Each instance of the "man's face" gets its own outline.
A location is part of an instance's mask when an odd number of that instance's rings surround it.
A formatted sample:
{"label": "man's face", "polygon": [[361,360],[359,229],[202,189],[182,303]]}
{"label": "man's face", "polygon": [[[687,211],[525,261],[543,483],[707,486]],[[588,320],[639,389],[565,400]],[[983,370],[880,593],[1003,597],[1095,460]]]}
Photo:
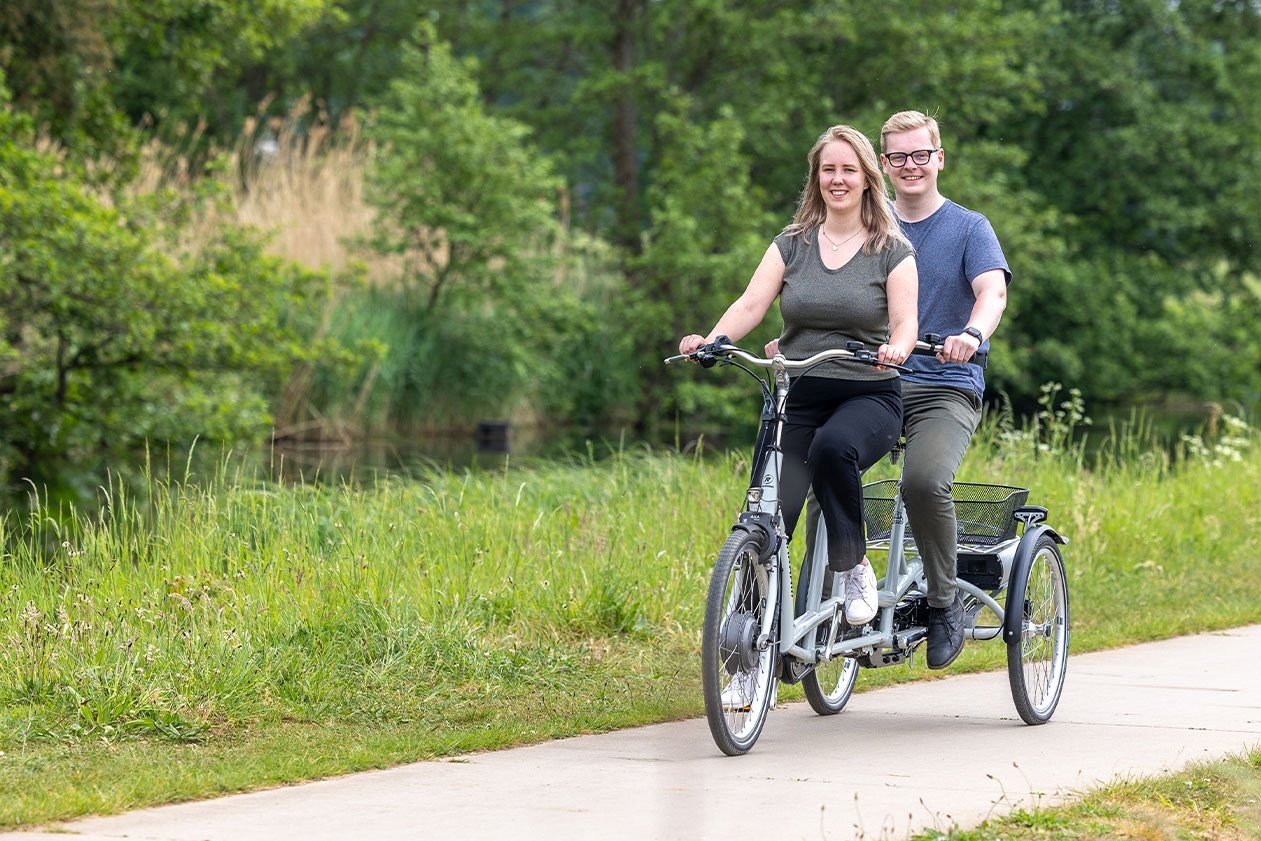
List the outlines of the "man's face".
{"label": "man's face", "polygon": [[[933,145],[926,126],[911,131],[892,133],[885,137],[885,150],[881,157],[883,170],[897,195],[907,197],[936,194],[938,174],[944,166],[944,150]],[[918,157],[923,160],[925,151],[929,153],[925,162],[920,164],[913,158]],[[901,165],[895,166],[893,161],[900,161]]]}

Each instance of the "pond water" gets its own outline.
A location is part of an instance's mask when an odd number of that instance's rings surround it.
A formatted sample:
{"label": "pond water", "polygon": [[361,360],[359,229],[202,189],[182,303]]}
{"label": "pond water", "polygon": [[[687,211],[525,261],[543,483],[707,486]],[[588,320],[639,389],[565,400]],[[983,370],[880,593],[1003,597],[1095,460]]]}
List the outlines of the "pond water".
{"label": "pond water", "polygon": [[[418,474],[434,470],[496,470],[508,465],[524,465],[545,462],[565,462],[588,463],[604,459],[615,453],[644,448],[667,451],[692,451],[699,435],[679,436],[678,440],[648,440],[631,428],[566,429],[515,427],[479,430],[478,434],[461,436],[428,436],[353,443],[348,445],[277,443],[273,450],[272,473],[283,481],[362,481],[389,474]],[[728,445],[706,436],[706,447],[718,453]]]}
{"label": "pond water", "polygon": [[[496,470],[508,465],[523,465],[545,462],[590,463],[618,452],[644,448],[662,451],[693,451],[702,434],[673,431],[650,441],[629,427],[609,427],[584,429],[512,426],[496,423],[480,429],[476,435],[415,437],[337,445],[312,443],[276,445],[271,456],[273,476],[284,481],[369,481],[378,476],[420,474],[437,469],[454,470]],[[1099,450],[1112,428],[1137,430],[1141,442],[1149,441],[1171,450],[1183,434],[1202,432],[1214,413],[1210,404],[1191,404],[1177,407],[1107,407],[1087,412],[1093,423],[1078,427],[1077,436],[1085,438],[1087,457]],[[753,430],[733,430],[724,436],[706,432],[703,437],[705,451],[716,453],[752,445]]]}

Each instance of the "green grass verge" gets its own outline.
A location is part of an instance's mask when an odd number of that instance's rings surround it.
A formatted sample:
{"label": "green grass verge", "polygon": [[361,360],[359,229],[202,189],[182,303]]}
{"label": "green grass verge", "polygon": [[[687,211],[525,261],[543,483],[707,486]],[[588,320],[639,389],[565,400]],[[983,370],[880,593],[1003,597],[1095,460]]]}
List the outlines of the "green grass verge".
{"label": "green grass verge", "polygon": [[1087,792],[1079,801],[1059,807],[1017,812],[972,829],[914,835],[912,841],[1040,841],[1053,838],[1062,841],[1116,839],[1135,841],[1186,841],[1191,838],[1215,841],[1245,841],[1261,838],[1261,750],[1215,762],[1197,764],[1173,775],[1124,781]]}
{"label": "green grass verge", "polygon": [[[724,539],[748,474],[747,456],[734,454],[708,459],[634,452],[593,460],[467,476],[441,473],[386,480],[368,487],[280,486],[227,471],[202,484],[150,482],[137,497],[119,488],[104,490],[99,512],[54,512],[36,502],[29,516],[0,519],[4,556],[0,568],[0,826],[13,826],[316,778],[414,760],[701,714],[697,669],[702,602],[713,554]],[[1248,596],[1260,582],[1255,512],[1261,508],[1261,448],[1248,448],[1246,433],[1188,448],[1176,462],[1154,450],[1133,451],[1092,470],[1081,469],[1079,453],[1046,437],[985,432],[971,451],[960,479],[1028,484],[1067,536],[1075,652],[1261,621],[1261,604]],[[998,643],[971,645],[951,672],[1002,667],[1005,652]],[[861,689],[930,677],[922,669],[864,672]]]}

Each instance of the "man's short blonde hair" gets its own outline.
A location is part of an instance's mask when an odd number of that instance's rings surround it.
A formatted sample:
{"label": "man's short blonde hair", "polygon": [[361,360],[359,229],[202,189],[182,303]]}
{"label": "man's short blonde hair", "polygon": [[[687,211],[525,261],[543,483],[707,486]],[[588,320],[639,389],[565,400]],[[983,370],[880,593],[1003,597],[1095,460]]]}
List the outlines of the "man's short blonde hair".
{"label": "man's short blonde hair", "polygon": [[922,128],[928,128],[931,143],[935,147],[941,147],[940,131],[938,124],[934,118],[919,111],[909,110],[893,114],[884,124],[881,131],[881,152],[886,151],[886,136],[890,134],[916,130]]}

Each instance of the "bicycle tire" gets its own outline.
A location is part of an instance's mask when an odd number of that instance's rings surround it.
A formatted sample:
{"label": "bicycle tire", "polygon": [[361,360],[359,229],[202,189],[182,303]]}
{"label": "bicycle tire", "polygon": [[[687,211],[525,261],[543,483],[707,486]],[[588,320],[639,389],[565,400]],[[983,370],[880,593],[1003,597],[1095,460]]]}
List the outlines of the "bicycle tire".
{"label": "bicycle tire", "polygon": [[851,657],[835,657],[828,661],[820,664],[801,680],[804,694],[812,709],[819,715],[833,715],[842,711],[850,699],[858,676],[859,666],[858,661]]}
{"label": "bicycle tire", "polygon": [[774,669],[776,651],[773,643],[758,651],[757,636],[767,610],[774,616],[778,609],[778,593],[767,566],[760,562],[763,537],[737,528],[727,539],[715,563],[707,596],[702,645],[702,684],[708,725],[715,743],[724,754],[733,756],[748,753],[760,735],[776,692]]}
{"label": "bicycle tire", "polygon": [[[835,657],[824,663],[819,664],[801,680],[803,692],[812,709],[819,715],[833,715],[842,711],[850,699],[858,676],[859,666],[854,658]],[[808,550],[803,560],[797,586],[796,610],[799,616],[805,610],[805,591],[811,576],[811,554]],[[827,599],[839,584],[839,575],[828,570],[825,574],[825,581],[822,596]],[[827,626],[823,625],[820,630],[826,632]]]}
{"label": "bicycle tire", "polygon": [[1018,547],[1012,577],[1012,584],[1006,600],[1006,611],[1020,610],[1018,631],[1007,636],[1008,674],[1014,703],[1022,720],[1029,725],[1045,724],[1052,717],[1062,692],[1066,672],[1069,641],[1069,598],[1063,561],[1055,540],[1044,531],[1025,536],[1031,539],[1031,547]]}

